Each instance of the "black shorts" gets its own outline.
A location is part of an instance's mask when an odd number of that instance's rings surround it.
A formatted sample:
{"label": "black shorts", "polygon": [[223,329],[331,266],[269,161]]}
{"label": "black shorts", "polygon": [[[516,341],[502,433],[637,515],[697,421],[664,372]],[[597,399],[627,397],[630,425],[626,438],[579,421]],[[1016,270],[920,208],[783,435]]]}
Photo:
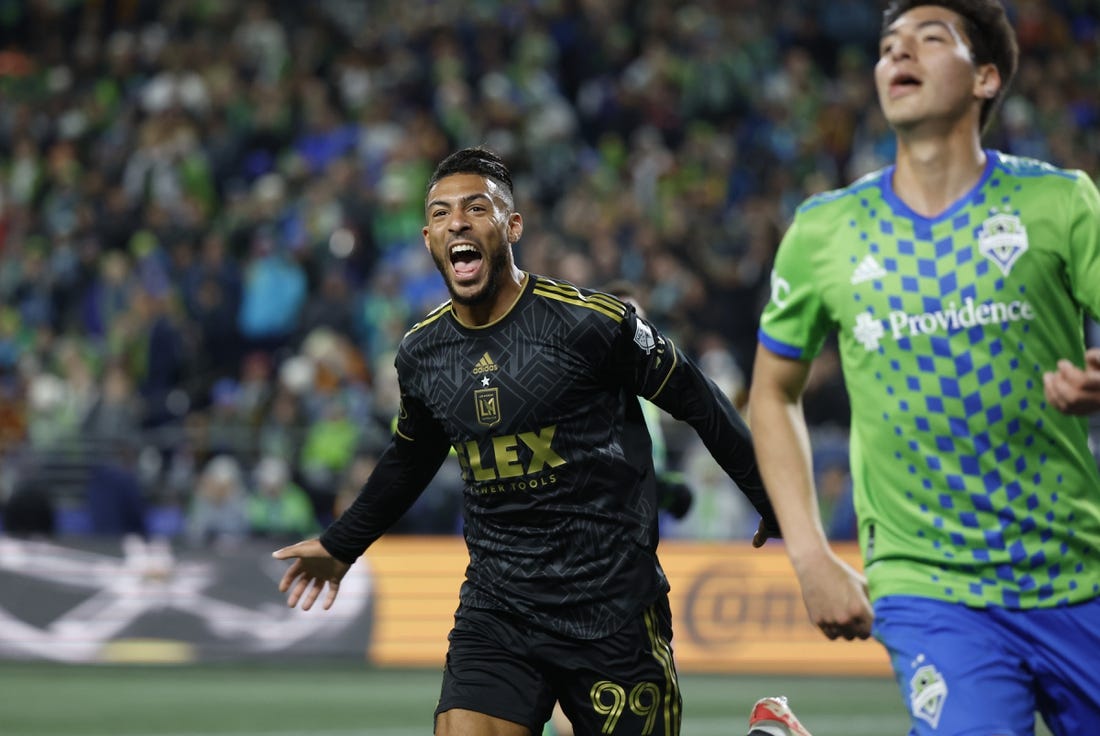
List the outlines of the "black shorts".
{"label": "black shorts", "polygon": [[671,648],[671,617],[667,596],[663,596],[615,634],[596,640],[575,640],[530,627],[519,619],[500,612],[459,608],[451,634],[437,714],[455,708],[475,711],[528,726],[532,733],[540,735],[557,699],[578,734],[607,734],[613,736],[677,736],[680,732],[682,703]]}

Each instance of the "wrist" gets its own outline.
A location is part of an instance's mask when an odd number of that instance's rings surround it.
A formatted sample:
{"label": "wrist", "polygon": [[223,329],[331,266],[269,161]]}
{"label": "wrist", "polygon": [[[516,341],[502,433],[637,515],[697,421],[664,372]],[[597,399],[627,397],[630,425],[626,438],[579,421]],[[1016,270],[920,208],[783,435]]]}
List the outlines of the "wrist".
{"label": "wrist", "polygon": [[787,544],[788,557],[797,574],[801,574],[816,567],[833,556],[832,550],[823,536],[819,539],[802,540],[798,543],[792,545],[788,539]]}

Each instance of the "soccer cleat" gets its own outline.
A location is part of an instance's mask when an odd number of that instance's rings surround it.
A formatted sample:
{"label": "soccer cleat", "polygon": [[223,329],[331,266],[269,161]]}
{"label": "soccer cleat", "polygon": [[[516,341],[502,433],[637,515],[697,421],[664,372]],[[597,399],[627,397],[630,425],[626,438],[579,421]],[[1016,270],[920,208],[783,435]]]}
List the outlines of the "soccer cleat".
{"label": "soccer cleat", "polygon": [[810,732],[802,725],[790,709],[785,696],[765,697],[756,702],[749,718],[749,736],[813,736]]}

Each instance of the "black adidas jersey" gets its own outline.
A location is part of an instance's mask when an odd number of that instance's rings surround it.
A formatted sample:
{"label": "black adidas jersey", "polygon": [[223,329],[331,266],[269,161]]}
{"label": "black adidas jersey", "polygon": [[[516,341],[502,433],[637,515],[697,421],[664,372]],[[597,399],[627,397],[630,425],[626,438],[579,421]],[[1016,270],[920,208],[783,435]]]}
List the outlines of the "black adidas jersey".
{"label": "black adidas jersey", "polygon": [[778,527],[757,471],[748,431],[727,398],[673,343],[616,298],[531,274],[519,299],[502,319],[478,329],[459,324],[448,302],[431,313],[404,337],[396,361],[403,400],[394,439],[356,503],[321,536],[324,546],[336,557],[351,562],[405,511],[431,479],[452,447],[457,453],[465,480],[464,529],[470,560],[460,597],[463,606],[508,611],[540,627],[575,638],[596,638],[612,633],[669,587],[655,553],[658,540],[656,490],[650,440],[637,396],[643,396],[692,427],[774,530]]}

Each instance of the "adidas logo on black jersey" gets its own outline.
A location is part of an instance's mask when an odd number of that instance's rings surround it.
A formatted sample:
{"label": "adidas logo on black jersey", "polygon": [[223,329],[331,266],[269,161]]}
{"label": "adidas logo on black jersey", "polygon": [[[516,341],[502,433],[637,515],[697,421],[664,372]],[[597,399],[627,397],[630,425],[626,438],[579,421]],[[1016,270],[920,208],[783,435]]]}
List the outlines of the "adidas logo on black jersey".
{"label": "adidas logo on black jersey", "polygon": [[472,371],[474,375],[490,372],[494,372],[499,370],[497,366],[487,352],[485,352],[475,365]]}

